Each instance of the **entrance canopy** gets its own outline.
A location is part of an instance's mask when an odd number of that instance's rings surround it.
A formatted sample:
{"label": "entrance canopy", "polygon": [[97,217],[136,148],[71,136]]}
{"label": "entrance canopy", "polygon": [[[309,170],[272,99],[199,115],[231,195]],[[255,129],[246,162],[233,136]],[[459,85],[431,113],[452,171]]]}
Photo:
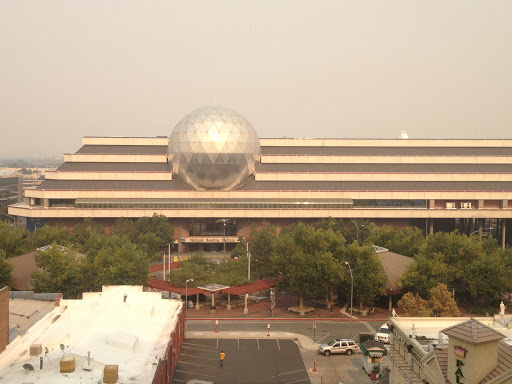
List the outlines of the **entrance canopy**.
{"label": "entrance canopy", "polygon": [[[187,295],[192,295],[207,292],[215,293],[216,292],[237,295],[243,295],[254,292],[267,290],[277,286],[277,281],[272,278],[268,279],[253,282],[252,284],[240,286],[233,286],[231,287],[218,284],[210,284],[203,287],[189,287],[187,291]],[[177,293],[183,295],[185,294],[185,287],[176,287],[172,286],[166,281],[154,278],[150,278],[146,285],[149,287],[162,291]]]}

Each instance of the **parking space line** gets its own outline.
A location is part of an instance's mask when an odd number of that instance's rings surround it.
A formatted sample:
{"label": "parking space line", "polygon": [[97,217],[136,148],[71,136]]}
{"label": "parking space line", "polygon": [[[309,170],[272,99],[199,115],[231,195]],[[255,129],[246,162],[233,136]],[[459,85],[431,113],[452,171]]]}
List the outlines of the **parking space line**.
{"label": "parking space line", "polygon": [[202,347],[204,350],[204,348],[209,349],[207,348],[214,350],[215,348],[216,347],[205,346],[200,344],[188,343],[187,342],[182,344],[184,346],[190,346],[188,345],[193,346]]}
{"label": "parking space line", "polygon": [[184,346],[182,346],[182,349],[198,350],[203,351],[209,353],[216,353],[216,351],[215,350],[205,351],[204,350],[204,349],[192,347]]}
{"label": "parking space line", "polygon": [[258,350],[260,350],[260,346],[259,339],[256,339],[258,347]]}
{"label": "parking space line", "polygon": [[[181,353],[180,352],[180,356],[187,356],[197,358],[197,356],[196,355],[192,355]],[[201,359],[216,360],[218,359],[215,358],[201,357]]]}
{"label": "parking space line", "polygon": [[175,372],[179,372],[181,373],[195,375],[208,377],[213,378],[215,378],[215,376],[209,375],[193,372],[179,370],[175,370]]}
{"label": "parking space line", "polygon": [[317,341],[318,345],[320,342],[321,341],[325,339],[331,335],[329,334],[325,336],[318,340]]}
{"label": "parking space line", "polygon": [[240,342],[238,338],[237,340],[238,350],[240,350]]}
{"label": "parking space line", "polygon": [[293,374],[301,372],[308,372],[304,369],[302,369],[300,370],[294,371],[282,373],[277,375],[277,376],[281,376],[291,374]]}
{"label": "parking space line", "polygon": [[307,379],[303,379],[287,383],[284,384],[292,384],[302,382],[310,382],[309,378]]}
{"label": "parking space line", "polygon": [[216,366],[212,366],[199,364],[187,362],[179,360],[178,363],[187,364],[197,366],[211,368],[216,368]]}
{"label": "parking space line", "polygon": [[278,346],[278,350],[280,350],[280,346],[279,341],[280,340],[276,339],[277,345]]}

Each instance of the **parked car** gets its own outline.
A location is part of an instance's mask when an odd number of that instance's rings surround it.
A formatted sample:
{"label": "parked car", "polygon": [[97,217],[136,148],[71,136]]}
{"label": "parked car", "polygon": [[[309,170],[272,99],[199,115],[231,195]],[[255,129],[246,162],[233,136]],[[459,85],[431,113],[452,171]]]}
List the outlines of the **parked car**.
{"label": "parked car", "polygon": [[358,346],[353,339],[335,339],[329,343],[320,345],[318,352],[327,356],[331,354],[342,353],[350,355],[358,350]]}
{"label": "parked car", "polygon": [[375,335],[375,336],[374,340],[383,343],[389,343],[390,341],[390,333],[387,322],[386,324],[385,322],[379,329]]}

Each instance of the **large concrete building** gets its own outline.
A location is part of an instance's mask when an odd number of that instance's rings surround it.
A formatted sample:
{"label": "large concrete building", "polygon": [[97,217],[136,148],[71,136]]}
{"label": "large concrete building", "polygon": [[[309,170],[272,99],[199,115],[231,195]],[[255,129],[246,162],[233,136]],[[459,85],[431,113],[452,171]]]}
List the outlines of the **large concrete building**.
{"label": "large concrete building", "polygon": [[175,229],[179,250],[221,250],[224,246],[229,250],[240,236],[249,236],[252,225],[267,222],[279,228],[298,221],[311,222],[323,218],[361,219],[401,226],[414,225],[428,232],[457,229],[466,233],[492,233],[504,245],[509,239],[507,224],[512,215],[512,140],[422,139],[346,139],[258,138],[256,131],[242,115],[223,107],[207,107],[192,112],[180,121],[169,137],[83,137],[83,145],[75,154],[65,154],[65,163],[55,171],[46,173],[46,180],[36,188],[25,190],[24,202],[9,206],[9,214],[27,218],[27,225],[60,224],[71,226],[86,217],[92,217],[108,227],[119,217],[134,218],[156,214],[166,215]]}

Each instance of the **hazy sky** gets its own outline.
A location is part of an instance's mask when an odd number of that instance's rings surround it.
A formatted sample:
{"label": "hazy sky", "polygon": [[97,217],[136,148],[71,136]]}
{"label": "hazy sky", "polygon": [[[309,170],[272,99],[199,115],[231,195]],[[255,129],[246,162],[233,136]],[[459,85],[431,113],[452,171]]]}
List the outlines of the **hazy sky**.
{"label": "hazy sky", "polygon": [[222,105],[237,110],[251,121],[261,137],[283,137],[397,138],[401,130],[406,130],[411,138],[512,138],[512,1],[461,0],[457,1],[361,1],[283,1],[218,1],[46,0],[36,1],[0,0],[0,156],[29,155],[59,155],[76,151],[81,145],[81,136],[145,136],[168,135],[180,118],[194,109],[208,105]]}

